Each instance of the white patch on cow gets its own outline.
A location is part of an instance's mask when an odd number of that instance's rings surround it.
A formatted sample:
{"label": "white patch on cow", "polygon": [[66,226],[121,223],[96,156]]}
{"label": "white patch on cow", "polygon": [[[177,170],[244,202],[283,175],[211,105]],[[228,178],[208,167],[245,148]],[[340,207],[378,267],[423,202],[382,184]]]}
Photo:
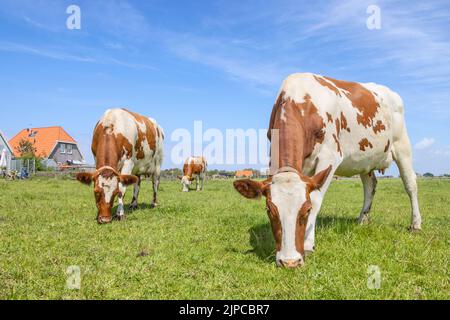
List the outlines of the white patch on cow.
{"label": "white patch on cow", "polygon": [[104,198],[106,203],[110,203],[113,195],[116,190],[118,186],[118,177],[114,176],[110,178],[104,178],[101,174],[98,179],[98,183],[99,187],[103,190],[104,194]]}
{"label": "white patch on cow", "polygon": [[298,216],[300,210],[306,200],[306,185],[296,173],[287,172],[274,175],[271,186],[271,193],[272,201],[276,206],[278,210],[282,227],[282,238],[281,251],[277,253],[277,261],[298,260],[302,259],[302,255],[297,251],[295,242],[296,238],[296,228]]}
{"label": "white patch on cow", "polygon": [[202,165],[204,164],[204,160],[203,157],[190,157],[186,160],[186,164],[191,164]]}
{"label": "white patch on cow", "polygon": [[286,111],[284,105],[281,110],[280,120],[284,122],[288,121],[287,120],[286,115]]}

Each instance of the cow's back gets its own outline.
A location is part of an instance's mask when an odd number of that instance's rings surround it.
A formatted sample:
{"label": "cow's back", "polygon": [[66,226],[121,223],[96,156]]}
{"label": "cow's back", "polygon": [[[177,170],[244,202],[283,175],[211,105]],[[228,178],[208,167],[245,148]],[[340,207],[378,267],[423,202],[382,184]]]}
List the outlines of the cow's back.
{"label": "cow's back", "polygon": [[207,167],[207,163],[205,158],[203,157],[189,157],[185,162],[184,166],[183,167],[183,174],[186,176],[192,177],[194,175],[199,175],[205,172]]}
{"label": "cow's back", "polygon": [[[141,175],[152,174],[159,169],[163,160],[163,149],[164,133],[161,127],[152,119],[129,111],[125,109],[111,109],[107,110],[95,128],[92,148],[98,162],[99,147],[103,149],[104,142],[101,140],[114,140],[113,147],[111,143],[108,143],[109,147],[107,151],[113,158],[117,157],[117,167],[120,171],[125,162],[133,162],[133,173]],[[99,153],[106,153],[104,151]]]}
{"label": "cow's back", "polygon": [[[403,103],[398,94],[383,86],[371,83],[363,84],[338,80],[308,73],[291,74],[284,82],[280,92],[282,99],[289,99],[300,105],[309,102],[316,108],[312,108],[322,120],[321,124],[324,138],[316,142],[312,153],[303,163],[303,171],[309,174],[314,172],[315,166],[321,153],[331,151],[343,158],[336,174],[340,175],[349,176],[360,173],[388,167],[392,160],[392,142],[400,136],[404,126],[403,115]],[[284,118],[281,110],[279,117]],[[299,110],[303,116],[304,110]]]}

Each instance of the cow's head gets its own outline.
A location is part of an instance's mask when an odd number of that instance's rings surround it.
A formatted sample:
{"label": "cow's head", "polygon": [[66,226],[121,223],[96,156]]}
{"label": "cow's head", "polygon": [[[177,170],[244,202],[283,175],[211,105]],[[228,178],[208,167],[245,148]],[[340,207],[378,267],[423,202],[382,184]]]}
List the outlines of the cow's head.
{"label": "cow's head", "polygon": [[267,212],[270,220],[276,244],[276,261],[278,266],[283,267],[294,268],[303,265],[305,256],[304,243],[308,218],[312,207],[310,193],[321,188],[327,179],[331,170],[331,166],[327,169],[320,172],[313,177],[306,177],[295,172],[282,172],[275,175],[270,179],[262,182],[247,179],[235,181],[234,184],[235,189],[243,196],[250,199],[259,199],[262,195],[266,197]]}
{"label": "cow's head", "polygon": [[186,175],[185,176],[181,176],[177,177],[181,180],[181,184],[183,185],[183,192],[189,192],[189,187],[194,179],[193,178]]}
{"label": "cow's head", "polygon": [[114,204],[115,198],[120,192],[119,183],[125,186],[137,183],[139,179],[135,176],[131,175],[121,175],[114,169],[110,167],[103,167],[93,173],[77,173],[76,179],[82,183],[88,185],[94,184],[94,194],[98,211],[97,220],[99,224],[104,224],[112,221],[112,208]]}

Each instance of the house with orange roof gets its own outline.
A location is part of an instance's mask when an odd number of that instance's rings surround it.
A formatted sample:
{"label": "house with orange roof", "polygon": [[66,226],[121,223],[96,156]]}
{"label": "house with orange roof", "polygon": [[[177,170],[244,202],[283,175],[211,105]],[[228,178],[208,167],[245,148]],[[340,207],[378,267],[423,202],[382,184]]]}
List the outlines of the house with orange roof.
{"label": "house with orange roof", "polygon": [[245,178],[253,178],[254,174],[252,170],[241,170],[236,172],[235,177],[236,179]]}
{"label": "house with orange roof", "polygon": [[21,140],[26,140],[32,143],[35,150],[35,155],[42,158],[54,160],[57,164],[80,164],[84,162],[84,158],[76,141],[60,126],[53,126],[55,127],[32,128],[25,129],[21,131],[9,141],[9,143],[13,150],[15,158],[21,157],[19,147]]}

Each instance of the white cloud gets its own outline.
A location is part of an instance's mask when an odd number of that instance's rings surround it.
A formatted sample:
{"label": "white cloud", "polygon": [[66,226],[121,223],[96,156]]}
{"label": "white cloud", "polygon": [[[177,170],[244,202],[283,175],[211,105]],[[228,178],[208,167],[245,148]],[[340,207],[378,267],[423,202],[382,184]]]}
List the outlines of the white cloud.
{"label": "white cloud", "polygon": [[438,156],[450,157],[450,148],[445,148],[443,149],[438,149],[434,151],[434,154]]}
{"label": "white cloud", "polygon": [[429,147],[435,143],[435,140],[432,138],[426,138],[426,137],[422,139],[422,140],[415,144],[414,148],[420,150],[421,150],[425,149]]}

